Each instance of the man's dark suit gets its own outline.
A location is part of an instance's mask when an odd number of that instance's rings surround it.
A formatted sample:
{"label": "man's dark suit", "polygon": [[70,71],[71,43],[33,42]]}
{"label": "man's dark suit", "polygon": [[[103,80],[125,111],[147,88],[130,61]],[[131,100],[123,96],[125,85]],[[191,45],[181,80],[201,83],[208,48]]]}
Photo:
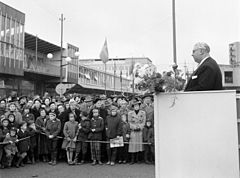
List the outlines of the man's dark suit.
{"label": "man's dark suit", "polygon": [[221,90],[222,88],[222,77],[220,69],[218,65],[215,60],[210,57],[206,59],[192,75],[188,82],[186,86],[185,91],[195,91],[214,90]]}

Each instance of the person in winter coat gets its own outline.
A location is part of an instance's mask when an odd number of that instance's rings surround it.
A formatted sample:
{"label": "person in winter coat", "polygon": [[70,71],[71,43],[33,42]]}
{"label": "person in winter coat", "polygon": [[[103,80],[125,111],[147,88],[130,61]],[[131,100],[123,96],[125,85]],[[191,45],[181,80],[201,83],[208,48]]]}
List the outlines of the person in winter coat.
{"label": "person in winter coat", "polygon": [[37,118],[35,123],[37,135],[37,142],[38,140],[37,147],[37,154],[38,158],[39,156],[41,157],[43,162],[47,162],[48,160],[48,156],[47,156],[49,152],[48,149],[48,145],[46,144],[48,141],[48,139],[46,135],[44,134],[46,129],[46,124],[49,119],[49,117],[46,113],[45,109],[42,108],[40,111],[40,116]]}
{"label": "person in winter coat", "polygon": [[129,164],[134,164],[136,157],[136,162],[138,162],[139,158],[139,152],[142,152],[143,150],[143,143],[142,145],[143,140],[142,131],[145,125],[146,120],[146,116],[145,111],[141,110],[140,109],[141,102],[140,101],[136,101],[135,103],[134,101],[132,108],[133,106],[134,110],[129,112],[128,115],[128,119],[130,126],[131,131],[130,135],[129,148],[129,153],[131,153],[131,163]]}
{"label": "person in winter coat", "polygon": [[19,166],[24,166],[23,161],[23,160],[27,155],[27,153],[30,147],[30,137],[29,137],[30,135],[28,131],[27,130],[27,124],[24,120],[20,125],[20,129],[17,134],[18,135],[18,139],[22,139],[22,140],[18,142],[18,159],[16,165],[17,168],[19,168]]}
{"label": "person in winter coat", "polygon": [[27,154],[28,158],[28,163],[33,164],[35,163],[35,159],[36,157],[38,162],[39,158],[37,152],[37,147],[36,149],[37,143],[37,137],[36,132],[37,132],[35,123],[33,122],[29,122],[27,125],[27,129],[29,133],[30,139],[30,145],[29,150]]}
{"label": "person in winter coat", "polygon": [[128,148],[129,144],[125,142],[129,142],[130,136],[130,126],[127,120],[127,116],[128,115],[125,114],[121,115],[122,122],[121,126],[122,124],[122,133],[124,144],[124,146],[123,147],[119,147],[118,150],[119,162],[121,165],[121,163],[125,164],[127,162],[128,158]]}
{"label": "person in winter coat", "polygon": [[[6,135],[9,135],[10,128],[9,127],[9,122],[7,118],[3,115],[1,117],[0,133],[0,143],[3,142],[3,141],[6,137]],[[0,168],[4,168],[3,165],[3,159],[2,161],[4,150],[4,145],[2,144],[0,144]]]}
{"label": "person in winter coat", "polygon": [[17,128],[12,127],[10,130],[10,134],[7,134],[3,142],[5,142],[9,143],[4,146],[4,150],[6,155],[6,165],[5,163],[4,167],[11,167],[12,163],[12,161],[14,157],[18,152],[18,151],[17,147],[16,142],[18,142],[17,135]]}
{"label": "person in winter coat", "polygon": [[76,146],[76,135],[78,127],[78,122],[75,121],[75,115],[73,113],[69,113],[69,121],[65,123],[63,131],[64,135],[64,139],[62,145],[62,149],[65,149],[66,151],[68,164],[71,165],[73,165],[73,154],[75,150]]}
{"label": "person in winter coat", "polygon": [[99,116],[99,109],[95,108],[92,110],[93,116],[91,119],[91,123],[90,127],[91,131],[89,135],[89,139],[93,142],[90,143],[91,149],[91,153],[92,161],[93,159],[92,165],[96,165],[98,160],[98,164],[102,165],[101,158],[101,144],[98,142],[96,141],[101,141],[102,139],[102,133],[104,129],[104,123],[103,118]]}
{"label": "person in winter coat", "polygon": [[[89,118],[88,117],[88,113],[87,111],[83,111],[81,114],[81,121],[78,126],[78,130],[76,136],[76,152],[74,162],[76,164],[83,164],[85,161],[86,155],[87,153],[88,143],[84,141],[86,141],[88,140],[88,136],[90,132],[90,127],[91,123]],[[80,152],[81,154],[81,162],[78,162]]]}
{"label": "person in winter coat", "polygon": [[[150,135],[149,135],[151,131],[152,133],[153,125],[152,127],[152,122],[151,120],[147,120],[146,123],[145,127],[143,129],[143,142],[148,143],[150,144],[145,144],[144,147],[144,160],[146,164],[150,164],[152,162],[153,156],[151,150],[152,142],[151,144]],[[152,138],[152,135],[151,136]]]}
{"label": "person in winter coat", "polygon": [[56,118],[56,114],[52,112],[53,113],[49,113],[49,120],[47,120],[45,132],[46,136],[47,134],[48,140],[48,146],[49,152],[51,156],[51,162],[50,160],[49,164],[55,166],[56,164],[57,154],[57,150],[58,136],[61,129],[61,124],[60,120]]}
{"label": "person in winter coat", "polygon": [[150,152],[151,152],[150,154],[153,164],[155,160],[155,150],[154,135],[154,126],[152,126],[149,130],[148,134],[148,138],[150,145]]}
{"label": "person in winter coat", "polygon": [[[111,110],[111,115],[107,116],[107,118],[105,124],[106,131],[107,141],[110,141],[110,139],[118,138],[118,137],[122,136],[122,132],[121,119],[120,115],[117,113],[118,107],[116,105],[112,105]],[[118,147],[110,148],[110,143],[108,144],[107,145],[108,160],[107,164],[112,166],[115,165],[116,155],[117,157],[117,148]]]}
{"label": "person in winter coat", "polygon": [[[60,137],[64,137],[63,130],[64,126],[67,121],[69,121],[69,114],[65,109],[65,108],[63,104],[59,104],[57,107],[58,111],[58,119],[60,120],[61,124],[61,130],[59,135]],[[65,160],[66,156],[64,155],[66,155],[65,150],[64,150],[61,148],[64,140],[62,139],[58,139],[58,159],[61,160]]]}

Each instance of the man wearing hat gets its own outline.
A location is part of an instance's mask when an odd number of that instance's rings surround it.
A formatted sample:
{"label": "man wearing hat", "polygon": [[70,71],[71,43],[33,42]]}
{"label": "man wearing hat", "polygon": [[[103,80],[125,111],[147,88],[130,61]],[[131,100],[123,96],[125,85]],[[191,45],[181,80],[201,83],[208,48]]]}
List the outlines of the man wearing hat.
{"label": "man wearing hat", "polygon": [[[131,132],[130,131],[129,149],[129,153],[131,153],[131,164],[134,164],[135,160],[137,163],[139,158],[139,153],[143,151],[143,145],[141,144],[143,141],[143,132],[142,132],[146,122],[146,115],[145,111],[141,110],[140,109],[141,102],[138,100],[137,100],[132,104],[133,110],[128,112],[128,121],[130,126]],[[140,144],[135,144],[135,143],[139,143]]]}
{"label": "man wearing hat", "polygon": [[154,110],[153,99],[153,95],[149,93],[148,93],[144,95],[143,94],[142,101],[143,99],[143,103],[141,107],[143,111],[144,110],[146,113],[146,120],[150,120],[152,123],[153,125],[154,121]]}
{"label": "man wearing hat", "polygon": [[103,94],[98,97],[102,100],[107,100],[107,96]]}

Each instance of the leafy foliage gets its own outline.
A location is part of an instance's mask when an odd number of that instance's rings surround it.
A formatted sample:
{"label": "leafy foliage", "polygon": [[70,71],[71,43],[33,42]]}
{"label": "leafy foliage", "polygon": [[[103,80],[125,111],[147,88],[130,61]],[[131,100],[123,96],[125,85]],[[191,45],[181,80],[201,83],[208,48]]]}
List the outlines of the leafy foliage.
{"label": "leafy foliage", "polygon": [[169,72],[165,72],[162,74],[155,72],[151,75],[150,76],[146,74],[146,75],[143,76],[141,81],[137,84],[138,89],[147,92],[153,92],[157,93],[162,92],[166,92],[179,91],[183,89],[185,82],[186,81],[182,78],[181,71],[176,69],[175,72],[175,73],[171,71]]}

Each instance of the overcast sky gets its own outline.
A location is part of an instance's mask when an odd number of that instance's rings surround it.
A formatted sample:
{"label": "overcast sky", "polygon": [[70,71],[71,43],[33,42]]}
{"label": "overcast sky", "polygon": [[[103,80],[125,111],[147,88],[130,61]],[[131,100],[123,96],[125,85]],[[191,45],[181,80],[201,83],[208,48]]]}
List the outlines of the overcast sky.
{"label": "overcast sky", "polygon": [[[60,46],[60,23],[59,19],[62,12],[66,19],[64,22],[64,41],[80,47],[80,58],[98,58],[106,36],[108,43],[109,57],[149,57],[160,70],[168,70],[173,62],[172,47],[172,11],[171,0],[70,0],[1,0],[5,3],[21,11],[26,14],[25,31],[32,34],[36,35],[45,40]],[[176,0],[177,55],[177,60],[181,68],[186,60],[190,70],[193,68],[194,64],[191,54],[194,43],[201,41],[207,42],[210,46],[211,50],[211,55],[218,63],[227,64],[229,60],[228,47],[229,43],[240,41],[240,0]]]}

